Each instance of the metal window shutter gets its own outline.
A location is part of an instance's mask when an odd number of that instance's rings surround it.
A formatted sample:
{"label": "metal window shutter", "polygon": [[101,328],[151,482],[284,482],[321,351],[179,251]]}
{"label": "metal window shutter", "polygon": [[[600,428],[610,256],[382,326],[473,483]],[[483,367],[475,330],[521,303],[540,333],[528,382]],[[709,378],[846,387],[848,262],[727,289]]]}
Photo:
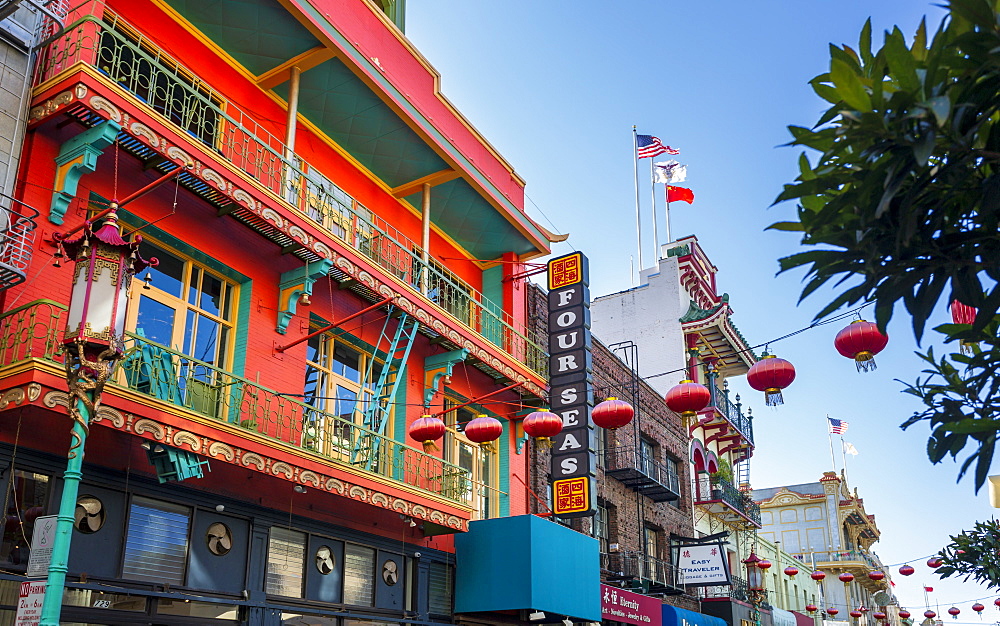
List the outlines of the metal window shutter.
{"label": "metal window shutter", "polygon": [[122,578],[134,580],[182,585],[184,581],[190,519],[190,511],[187,507],[135,497],[130,509]]}
{"label": "metal window shutter", "polygon": [[345,547],[344,572],[345,579],[344,590],[344,603],[353,605],[374,606],[374,574],[375,550],[370,548],[347,543]]}
{"label": "metal window shutter", "polygon": [[266,593],[276,595],[299,598],[303,596],[303,588],[306,542],[306,535],[302,533],[278,527],[270,528],[265,589]]}

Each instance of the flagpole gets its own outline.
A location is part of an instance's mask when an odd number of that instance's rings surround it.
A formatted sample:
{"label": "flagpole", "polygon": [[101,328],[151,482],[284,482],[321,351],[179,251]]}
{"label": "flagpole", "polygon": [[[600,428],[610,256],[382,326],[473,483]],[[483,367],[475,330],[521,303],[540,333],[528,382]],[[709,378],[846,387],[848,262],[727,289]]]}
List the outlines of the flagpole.
{"label": "flagpole", "polygon": [[830,447],[832,467],[832,471],[836,472],[835,456],[832,435],[832,430],[829,419],[829,415],[827,413],[828,436]]}
{"label": "flagpole", "polygon": [[651,196],[651,210],[653,234],[654,252],[653,262],[657,264],[659,257],[659,241],[657,229],[657,219],[655,207],[655,186],[653,158],[649,158],[650,166]]}
{"label": "flagpole", "polygon": [[[637,241],[637,254],[638,274],[641,278],[641,270],[643,269],[642,254],[641,218],[640,211],[637,165],[638,159],[637,131],[635,124],[633,127],[633,159],[634,171],[636,223]],[[640,282],[637,279],[636,286]]]}
{"label": "flagpole", "polygon": [[843,436],[840,437],[842,448],[842,453],[844,473],[845,482],[849,483],[849,479],[848,474],[846,468],[846,445]]}
{"label": "flagpole", "polygon": [[669,210],[670,206],[668,185],[666,184],[664,185],[665,193],[665,227],[666,243],[668,244],[672,242],[670,231],[670,217]]}

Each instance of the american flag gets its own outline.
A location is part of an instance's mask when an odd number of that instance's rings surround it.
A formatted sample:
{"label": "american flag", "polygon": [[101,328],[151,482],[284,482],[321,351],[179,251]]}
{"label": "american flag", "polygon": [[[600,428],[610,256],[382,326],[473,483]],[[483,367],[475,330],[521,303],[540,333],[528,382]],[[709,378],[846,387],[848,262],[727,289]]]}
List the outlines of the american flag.
{"label": "american flag", "polygon": [[637,135],[637,158],[651,158],[665,153],[671,155],[678,155],[680,151],[664,145],[659,138],[649,135]]}
{"label": "american flag", "polygon": [[829,423],[829,433],[834,434],[844,434],[848,429],[849,425],[847,421],[831,418],[827,418]]}

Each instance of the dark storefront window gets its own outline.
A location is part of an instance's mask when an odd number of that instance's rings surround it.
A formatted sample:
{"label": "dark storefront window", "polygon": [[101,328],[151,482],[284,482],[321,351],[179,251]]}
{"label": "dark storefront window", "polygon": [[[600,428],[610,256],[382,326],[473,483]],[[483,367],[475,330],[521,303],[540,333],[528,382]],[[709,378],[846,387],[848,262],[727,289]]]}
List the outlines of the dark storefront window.
{"label": "dark storefront window", "polygon": [[133,500],[130,509],[122,577],[134,580],[165,583],[179,585],[184,584],[190,520],[190,508],[137,496]]}
{"label": "dark storefront window", "polygon": [[268,594],[299,598],[303,596],[304,565],[305,561],[306,537],[304,533],[278,527],[270,528],[266,581],[266,590]]}
{"label": "dark storefront window", "polygon": [[440,615],[450,615],[452,611],[453,589],[453,571],[450,565],[442,563],[431,563],[429,570],[429,613]]}
{"label": "dark storefront window", "polygon": [[50,482],[49,476],[15,469],[5,492],[5,514],[2,543],[0,547],[0,568],[12,566],[18,569],[26,567],[28,559],[34,523],[37,518],[44,514],[49,494]]}
{"label": "dark storefront window", "polygon": [[370,548],[347,543],[345,547],[344,596],[344,603],[353,605],[366,606],[374,606],[374,574],[375,550]]}

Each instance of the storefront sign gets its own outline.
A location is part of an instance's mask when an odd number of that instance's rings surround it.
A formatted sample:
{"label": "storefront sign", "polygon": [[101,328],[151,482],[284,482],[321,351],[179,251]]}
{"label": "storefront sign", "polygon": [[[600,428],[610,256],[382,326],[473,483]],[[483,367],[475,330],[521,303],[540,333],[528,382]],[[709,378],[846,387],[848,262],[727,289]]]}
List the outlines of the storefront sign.
{"label": "storefront sign", "polygon": [[662,603],[659,599],[627,591],[601,584],[602,598],[602,620],[621,622],[641,626],[660,626],[662,622]]}
{"label": "storefront sign", "polygon": [[46,582],[42,581],[26,581],[21,583],[20,588],[18,606],[15,621],[15,626],[38,626],[41,617],[42,607],[46,586]]}
{"label": "storefront sign", "polygon": [[33,525],[31,548],[26,575],[30,577],[39,577],[47,575],[51,558],[56,526],[57,515],[37,517]]}
{"label": "storefront sign", "polygon": [[551,468],[554,516],[566,518],[591,516],[596,512],[595,451],[594,428],[590,420],[590,410],[593,405],[588,260],[582,253],[577,252],[550,260],[548,264],[548,312],[550,399],[552,412],[560,416],[563,422],[563,430],[553,440]]}
{"label": "storefront sign", "polygon": [[725,551],[720,543],[699,545],[682,545],[679,549],[679,555],[678,564],[684,585],[693,586],[704,586],[725,585],[730,583]]}

